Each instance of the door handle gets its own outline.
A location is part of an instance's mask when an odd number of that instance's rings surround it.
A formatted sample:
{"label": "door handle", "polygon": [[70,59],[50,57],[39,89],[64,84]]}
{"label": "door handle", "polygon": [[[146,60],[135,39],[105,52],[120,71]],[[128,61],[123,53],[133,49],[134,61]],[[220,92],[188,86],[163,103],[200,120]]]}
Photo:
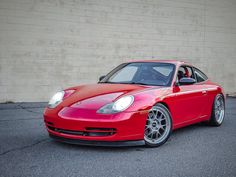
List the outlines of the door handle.
{"label": "door handle", "polygon": [[207,92],[208,91],[204,90],[203,89],[202,94],[206,95],[204,94],[207,94]]}

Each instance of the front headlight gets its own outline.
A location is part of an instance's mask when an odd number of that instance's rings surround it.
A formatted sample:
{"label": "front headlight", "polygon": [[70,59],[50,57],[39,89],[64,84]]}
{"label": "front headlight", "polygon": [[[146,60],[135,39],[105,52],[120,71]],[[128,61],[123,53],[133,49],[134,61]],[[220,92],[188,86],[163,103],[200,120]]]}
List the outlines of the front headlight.
{"label": "front headlight", "polygon": [[61,103],[65,94],[65,92],[63,91],[59,91],[61,92],[57,92],[50,100],[48,104],[49,109],[50,108],[54,108],[60,103]]}
{"label": "front headlight", "polygon": [[130,95],[131,96],[125,96],[119,99],[113,103],[110,103],[104,106],[97,111],[99,113],[107,114],[112,113],[120,112],[125,110],[126,109],[133,103],[134,99],[134,97]]}

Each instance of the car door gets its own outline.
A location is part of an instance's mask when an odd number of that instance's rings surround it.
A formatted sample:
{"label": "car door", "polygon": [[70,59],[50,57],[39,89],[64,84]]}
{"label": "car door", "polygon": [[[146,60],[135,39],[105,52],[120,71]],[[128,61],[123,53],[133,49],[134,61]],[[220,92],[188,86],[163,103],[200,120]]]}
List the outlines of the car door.
{"label": "car door", "polygon": [[[174,123],[179,124],[185,123],[199,118],[204,107],[207,97],[206,98],[207,93],[203,85],[198,83],[194,83],[196,84],[186,85],[175,85],[173,91],[175,95],[175,101],[173,102],[172,111],[176,116],[176,122]],[[185,65],[179,67],[178,73],[176,80],[176,84],[181,78],[182,77],[190,77],[194,79],[196,79],[192,67]]]}
{"label": "car door", "polygon": [[195,85],[199,87],[203,90],[204,94],[204,95],[202,103],[203,107],[201,112],[200,114],[200,118],[203,118],[209,116],[209,108],[211,111],[212,104],[209,103],[211,103],[210,92],[211,88],[208,88],[207,84],[208,78],[203,72],[198,69],[194,67],[193,68],[194,73],[197,83]]}

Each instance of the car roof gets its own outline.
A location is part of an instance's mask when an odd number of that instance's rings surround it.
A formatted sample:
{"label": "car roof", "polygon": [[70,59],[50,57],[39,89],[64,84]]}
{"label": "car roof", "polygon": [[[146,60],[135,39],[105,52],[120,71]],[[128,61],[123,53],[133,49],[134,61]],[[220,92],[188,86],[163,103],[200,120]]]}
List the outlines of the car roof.
{"label": "car roof", "polygon": [[186,65],[184,64],[189,65],[191,66],[192,65],[184,61],[174,60],[130,60],[132,61],[128,61],[128,63],[143,62],[153,62],[168,63],[178,65],[184,65],[182,64]]}

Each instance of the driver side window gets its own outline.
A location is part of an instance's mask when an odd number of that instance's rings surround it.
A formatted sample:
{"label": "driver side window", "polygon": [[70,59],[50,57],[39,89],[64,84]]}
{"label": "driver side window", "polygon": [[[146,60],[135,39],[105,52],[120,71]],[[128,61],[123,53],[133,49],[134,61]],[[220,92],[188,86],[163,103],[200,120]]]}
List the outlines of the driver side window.
{"label": "driver side window", "polygon": [[180,66],[178,71],[176,81],[179,82],[179,80],[183,78],[184,77],[195,79],[192,68],[189,66]]}

